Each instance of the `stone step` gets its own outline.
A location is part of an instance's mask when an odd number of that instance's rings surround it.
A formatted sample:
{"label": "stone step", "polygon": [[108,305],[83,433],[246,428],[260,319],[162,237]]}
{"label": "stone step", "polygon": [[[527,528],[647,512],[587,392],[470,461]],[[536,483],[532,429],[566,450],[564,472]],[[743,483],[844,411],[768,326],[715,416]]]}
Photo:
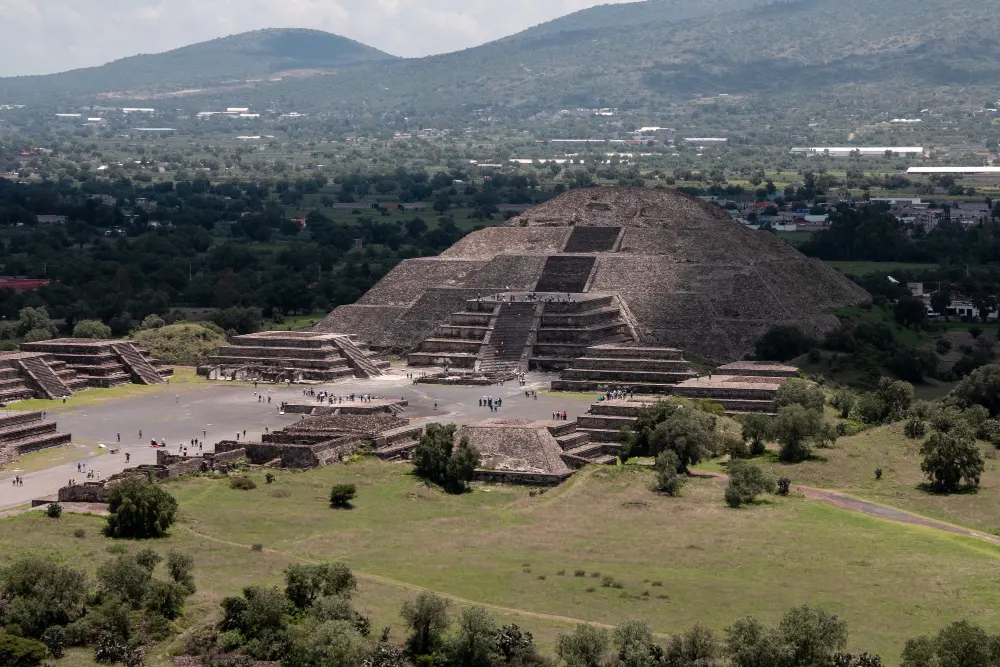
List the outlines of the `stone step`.
{"label": "stone step", "polygon": [[572,368],[581,369],[606,370],[613,371],[629,371],[635,369],[648,372],[653,371],[680,372],[688,373],[695,378],[696,374],[691,371],[691,365],[688,361],[681,359],[657,359],[653,358],[643,359],[614,358],[610,357],[597,357],[589,353],[585,356],[577,359]]}
{"label": "stone step", "polygon": [[71,434],[53,432],[11,441],[3,443],[5,447],[20,454],[36,451],[42,449],[64,445],[70,443],[72,439]]}
{"label": "stone step", "polygon": [[420,347],[420,352],[449,352],[478,353],[482,345],[482,341],[467,340],[451,338],[439,338],[435,337],[424,340]]}
{"label": "stone step", "polygon": [[34,393],[29,389],[23,386],[18,388],[11,388],[6,390],[0,391],[0,405],[4,405],[23,400],[29,400],[34,398]]}
{"label": "stone step", "polygon": [[541,324],[544,327],[573,327],[588,326],[619,319],[621,311],[619,307],[612,306],[607,306],[593,310],[575,313],[543,313]]}
{"label": "stone step", "polygon": [[339,370],[345,370],[349,373],[353,372],[345,358],[337,357],[335,361],[329,361],[313,359],[287,358],[250,358],[225,354],[218,354],[209,357],[207,363],[214,365],[251,366],[274,367],[292,369],[313,369],[334,371]]}
{"label": "stone step", "polygon": [[565,421],[548,426],[547,429],[551,435],[555,437],[564,436],[573,433],[576,428],[576,423],[571,421]]}
{"label": "stone step", "polygon": [[600,465],[616,465],[619,457],[609,454],[605,454],[592,459],[592,463]]}
{"label": "stone step", "polygon": [[573,366],[561,372],[560,379],[565,380],[589,380],[627,386],[633,384],[675,384],[697,377],[697,374],[692,371],[648,371],[578,368]]}
{"label": "stone step", "polygon": [[544,312],[547,314],[564,314],[583,313],[611,306],[616,302],[613,296],[603,296],[568,302],[555,302],[545,303],[545,308]]}
{"label": "stone step", "polygon": [[678,385],[671,383],[642,382],[642,383],[586,379],[568,380],[559,379],[551,381],[551,390],[556,391],[581,392],[603,392],[609,389],[629,389],[638,394],[647,394],[654,395],[669,394]]}
{"label": "stone step", "polygon": [[605,443],[599,443],[589,442],[566,450],[567,454],[587,459],[591,459],[604,454],[605,447]]}
{"label": "stone step", "polygon": [[562,450],[566,451],[589,442],[589,436],[585,433],[578,431],[574,431],[574,432],[558,436],[555,438]]}
{"label": "stone step", "polygon": [[42,420],[42,413],[37,411],[7,411],[5,412],[0,412],[0,428],[7,428],[27,423],[37,422]]}
{"label": "stone step", "polygon": [[552,371],[560,371],[568,367],[574,363],[574,359],[570,358],[543,356],[532,356],[529,360],[529,370]]}
{"label": "stone step", "polygon": [[675,348],[655,347],[597,345],[588,349],[586,356],[591,357],[627,359],[637,359],[683,360],[683,351]]}
{"label": "stone step", "polygon": [[23,439],[48,433],[54,433],[57,429],[56,424],[51,422],[37,421],[33,421],[5,427],[0,429],[0,442],[4,442]]}
{"label": "stone step", "polygon": [[584,327],[542,327],[538,329],[537,340],[539,344],[562,343],[592,344],[603,342],[623,341],[627,332],[627,327],[624,322],[614,321],[612,322]]}
{"label": "stone step", "polygon": [[419,440],[414,439],[396,442],[384,447],[376,449],[374,453],[377,457],[383,460],[389,460],[399,458],[408,458],[419,444]]}
{"label": "stone step", "polygon": [[448,324],[439,326],[435,334],[435,338],[446,338],[450,339],[454,338],[468,340],[474,340],[480,343],[485,339],[487,333],[491,329],[487,326],[478,325],[474,326]]}
{"label": "stone step", "polygon": [[457,368],[465,368],[469,369],[474,368],[479,357],[478,353],[432,352],[417,352],[408,354],[407,359],[408,365],[413,366],[445,366]]}
{"label": "stone step", "polygon": [[706,398],[720,402],[724,399],[772,401],[777,393],[777,387],[773,385],[766,385],[761,388],[722,388],[707,386],[677,386],[673,388],[673,394],[680,396],[699,399]]}
{"label": "stone step", "polygon": [[579,428],[602,429],[608,429],[618,431],[631,426],[635,423],[635,418],[627,416],[601,415],[584,414],[578,417],[578,422]]}
{"label": "stone step", "polygon": [[591,442],[599,443],[603,443],[608,446],[613,445],[619,448],[621,447],[620,436],[620,430],[579,427],[580,431],[587,434]]}

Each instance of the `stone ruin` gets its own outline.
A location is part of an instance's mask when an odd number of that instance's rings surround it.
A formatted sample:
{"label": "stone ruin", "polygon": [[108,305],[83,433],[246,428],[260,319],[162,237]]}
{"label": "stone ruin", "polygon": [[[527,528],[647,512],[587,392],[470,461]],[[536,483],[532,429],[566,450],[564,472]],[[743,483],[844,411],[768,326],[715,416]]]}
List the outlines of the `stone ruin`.
{"label": "stone ruin", "polygon": [[390,363],[380,359],[363,343],[357,342],[356,337],[350,334],[322,333],[303,331],[284,332],[270,331],[234,337],[230,345],[221,348],[198,368],[198,374],[214,380],[228,380],[273,382],[330,381],[345,377],[369,378],[381,375]]}
{"label": "stone ruin", "polygon": [[157,463],[153,465],[141,465],[127,469],[104,480],[90,481],[62,487],[58,493],[58,502],[97,503],[108,503],[110,489],[121,480],[134,475],[150,476],[158,480],[176,478],[181,476],[212,472],[225,474],[235,469],[246,457],[246,452],[240,449],[234,449],[226,452],[205,453],[198,456],[183,456],[170,454],[164,450],[157,450]]}
{"label": "stone ruin", "polygon": [[[634,188],[591,188],[574,190],[531,209],[503,226],[474,231],[438,257],[404,260],[354,305],[340,306],[316,327],[316,331],[349,332],[373,348],[406,354],[411,365],[446,366],[494,375],[538,369],[605,370],[575,364],[592,347],[623,342],[646,348],[661,346],[688,350],[716,364],[743,358],[766,331],[777,324],[793,324],[815,335],[839,326],[833,309],[870,301],[869,294],[822,262],[807,258],[772,233],[747,229],[718,207],[675,191]],[[591,380],[593,374],[570,373],[564,380]]]}
{"label": "stone ruin", "polygon": [[162,383],[164,379],[173,375],[173,370],[149,355],[148,351],[132,342],[121,340],[98,340],[65,338],[21,344],[20,351],[0,354],[0,404],[34,397],[50,399],[64,398],[89,387],[110,387],[133,383],[148,385]]}
{"label": "stone ruin", "polygon": [[44,421],[42,412],[0,410],[0,464],[7,464],[24,454],[43,449],[69,444],[72,439],[71,434],[58,432],[56,423]]}
{"label": "stone ruin", "polygon": [[321,406],[313,408],[318,414],[307,417],[278,431],[264,434],[260,442],[224,441],[216,444],[215,449],[220,452],[243,448],[250,462],[256,465],[272,465],[295,468],[308,468],[321,466],[352,456],[363,448],[384,460],[408,459],[416,447],[423,431],[422,427],[411,425],[409,419],[400,417],[388,405],[399,403],[386,401],[384,405],[373,406],[369,411],[359,410],[354,405],[330,409]]}
{"label": "stone ruin", "polygon": [[474,480],[498,483],[514,483],[541,486],[556,486],[571,476],[573,471],[562,458],[563,448],[557,439],[566,426],[566,422],[508,419],[489,419],[461,426],[455,434],[456,443],[465,437],[481,456],[480,468],[476,470]]}

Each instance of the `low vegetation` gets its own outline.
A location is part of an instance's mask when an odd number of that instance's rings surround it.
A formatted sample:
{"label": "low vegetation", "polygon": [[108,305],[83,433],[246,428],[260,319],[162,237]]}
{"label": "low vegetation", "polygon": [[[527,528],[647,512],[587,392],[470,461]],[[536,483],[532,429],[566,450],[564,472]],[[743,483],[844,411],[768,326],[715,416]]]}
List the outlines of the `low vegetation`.
{"label": "low vegetation", "polygon": [[226,339],[222,330],[212,325],[200,323],[178,323],[178,324],[159,326],[138,330],[133,333],[133,340],[149,350],[153,356],[169,364],[195,366],[202,362],[208,356],[212,354],[221,346],[226,344]]}

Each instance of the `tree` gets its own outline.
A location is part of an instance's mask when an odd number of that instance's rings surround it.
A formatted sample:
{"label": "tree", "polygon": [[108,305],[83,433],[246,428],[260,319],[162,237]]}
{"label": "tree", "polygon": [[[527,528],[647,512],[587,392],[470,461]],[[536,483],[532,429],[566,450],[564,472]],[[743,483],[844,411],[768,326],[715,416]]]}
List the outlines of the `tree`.
{"label": "tree", "polygon": [[0,571],[0,598],[7,602],[5,621],[20,627],[22,632],[28,637],[39,638],[50,626],[64,626],[80,618],[84,612],[88,591],[87,578],[83,572],[57,564],[48,558],[40,557],[21,557]]}
{"label": "tree", "polygon": [[557,655],[566,663],[567,667],[602,667],[610,644],[608,634],[605,630],[586,624],[579,624],[570,635],[560,635],[557,640]]}
{"label": "tree", "polygon": [[80,320],[73,329],[72,334],[74,338],[97,339],[108,339],[112,338],[112,333],[110,327],[97,320]]}
{"label": "tree", "polygon": [[821,411],[807,409],[800,405],[789,405],[780,409],[774,425],[774,434],[781,447],[779,451],[779,459],[788,462],[800,462],[808,459],[811,454],[811,442],[821,435],[823,423],[823,416]]}
{"label": "tree", "polygon": [[515,623],[498,628],[495,632],[495,639],[496,649],[505,664],[512,665],[530,665],[538,663],[541,659],[533,643],[533,638],[531,632],[522,632]]}
{"label": "tree", "polygon": [[260,308],[252,307],[244,308],[235,306],[214,312],[211,321],[225,331],[234,331],[238,334],[242,335],[254,333],[260,330],[262,323],[262,313]]}
{"label": "tree", "polygon": [[931,294],[930,303],[933,311],[947,318],[947,311],[951,304],[952,303],[950,287],[944,286],[941,290],[936,291]]}
{"label": "tree", "polygon": [[984,461],[974,438],[966,427],[958,427],[946,433],[936,432],[922,445],[921,452],[923,458],[921,469],[931,482],[931,486],[938,492],[950,493],[959,490],[962,485],[972,488],[978,487],[981,475],[985,469]]}
{"label": "tree", "polygon": [[654,468],[657,473],[657,481],[656,490],[671,496],[678,496],[680,491],[686,480],[679,473],[680,462],[676,454],[673,450],[664,450],[657,457],[655,461]]}
{"label": "tree", "polygon": [[30,333],[33,341],[52,339],[59,331],[49,317],[47,310],[43,307],[36,308],[26,307],[19,311],[19,319],[15,326],[16,333],[27,340]]}
{"label": "tree", "polygon": [[282,667],[327,667],[335,665],[339,667],[361,667],[369,652],[365,640],[350,623],[345,621],[328,621],[321,623],[307,622],[291,626],[289,633],[289,649],[281,659]]}
{"label": "tree", "polygon": [[453,445],[457,427],[453,425],[429,424],[415,449],[413,458],[416,475],[440,485],[449,493],[460,493],[465,491],[473,476],[480,459],[479,454],[470,444],[467,438],[462,438],[457,448]]}
{"label": "tree", "polygon": [[678,406],[665,420],[658,424],[649,437],[649,454],[656,456],[661,452],[668,449],[676,453],[679,463],[679,471],[686,471],[690,465],[694,465],[713,454],[716,449],[716,417],[688,406]]}
{"label": "tree", "polygon": [[836,615],[823,610],[802,606],[790,610],[784,615],[777,628],[769,628],[753,617],[747,617],[726,628],[725,653],[729,656],[733,667],[817,667],[833,664],[834,655],[844,648],[848,636],[846,623]]}
{"label": "tree", "polygon": [[193,574],[194,560],[190,555],[171,550],[167,556],[167,568],[169,576],[174,582],[183,587],[188,594],[193,594],[196,590]]}
{"label": "tree", "polygon": [[755,345],[755,358],[764,361],[788,361],[805,353],[816,346],[816,340],[802,331],[799,327],[792,325],[777,325],[770,329]]}
{"label": "tree", "polygon": [[822,388],[815,384],[801,379],[793,378],[786,381],[778,390],[775,397],[775,403],[778,408],[791,405],[800,405],[808,409],[822,409],[826,402],[825,394]]}
{"label": "tree", "polygon": [[997,665],[1000,658],[1000,637],[990,636],[982,627],[964,620],[954,622],[942,629],[933,637],[923,636],[908,640],[903,647],[901,658],[901,667],[965,667],[980,666],[989,667]]}
{"label": "tree", "polygon": [[917,329],[922,328],[926,322],[927,314],[926,306],[921,300],[911,296],[905,296],[897,300],[893,308],[894,319],[902,326]]}
{"label": "tree", "polygon": [[41,664],[48,655],[48,650],[45,644],[34,639],[16,636],[7,632],[0,631],[0,665],[7,667],[34,667]]}
{"label": "tree", "polygon": [[713,632],[708,628],[700,624],[696,624],[689,630],[679,635],[673,635],[667,647],[664,664],[670,667],[713,667],[718,664],[721,652],[719,643]]}
{"label": "tree", "polygon": [[766,491],[773,493],[776,487],[774,480],[757,466],[743,461],[734,461],[729,468],[729,481],[725,493],[725,500],[730,507],[737,508],[744,504],[752,503],[758,495]]}
{"label": "tree", "polygon": [[743,417],[743,422],[741,431],[741,435],[744,441],[748,443],[751,456],[758,456],[762,454],[766,451],[766,443],[773,435],[773,419],[766,415],[759,413],[749,413]]}
{"label": "tree", "polygon": [[458,619],[456,635],[448,642],[445,652],[451,664],[467,667],[491,667],[497,653],[496,636],[496,624],[491,614],[484,607],[474,606],[463,610]]}
{"label": "tree", "polygon": [[356,486],[353,484],[337,484],[332,487],[330,497],[330,507],[348,509],[352,507],[351,502],[356,495]]}
{"label": "tree", "polygon": [[963,380],[959,384],[953,391],[952,395],[965,405],[980,405],[986,408],[993,417],[1000,417],[1000,364],[990,364],[979,367]]}
{"label": "tree", "polygon": [[135,557],[127,554],[122,554],[101,564],[97,571],[97,579],[100,585],[101,592],[105,595],[111,596],[129,604],[135,609],[139,608],[152,578],[150,570],[140,564]]}
{"label": "tree", "polygon": [[321,564],[297,564],[288,566],[284,572],[286,584],[285,595],[298,609],[308,608],[319,598],[325,596],[340,596],[349,597],[357,586],[356,580],[350,569],[344,563],[325,563]]}
{"label": "tree", "polygon": [[409,630],[409,634],[406,643],[406,652],[412,657],[434,654],[441,646],[443,633],[448,628],[450,621],[447,611],[448,607],[448,601],[432,592],[423,591],[415,599],[406,601],[401,608],[400,614],[405,621]]}
{"label": "tree", "polygon": [[164,327],[166,324],[165,320],[157,314],[152,314],[145,317],[137,328],[144,331],[158,329]]}
{"label": "tree", "polygon": [[176,500],[159,486],[143,477],[132,475],[111,486],[109,493],[109,515],[105,532],[107,536],[115,538],[131,538],[140,539],[164,536],[175,519],[177,508]]}
{"label": "tree", "polygon": [[653,667],[661,662],[662,650],[653,640],[651,626],[645,621],[629,620],[622,623],[615,628],[613,635],[613,643],[617,653],[615,667]]}

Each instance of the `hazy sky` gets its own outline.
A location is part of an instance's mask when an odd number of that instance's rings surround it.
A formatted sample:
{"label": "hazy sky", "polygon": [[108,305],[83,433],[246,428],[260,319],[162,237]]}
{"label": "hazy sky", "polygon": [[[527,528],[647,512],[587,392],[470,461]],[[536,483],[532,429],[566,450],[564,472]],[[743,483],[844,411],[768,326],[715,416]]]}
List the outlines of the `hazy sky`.
{"label": "hazy sky", "polygon": [[413,57],[462,49],[511,34],[522,29],[583,8],[620,0],[385,0],[0,0],[0,76],[48,73],[96,65],[139,53],[154,53],[217,37],[256,29],[276,27],[314,28],[343,35],[396,55]]}

